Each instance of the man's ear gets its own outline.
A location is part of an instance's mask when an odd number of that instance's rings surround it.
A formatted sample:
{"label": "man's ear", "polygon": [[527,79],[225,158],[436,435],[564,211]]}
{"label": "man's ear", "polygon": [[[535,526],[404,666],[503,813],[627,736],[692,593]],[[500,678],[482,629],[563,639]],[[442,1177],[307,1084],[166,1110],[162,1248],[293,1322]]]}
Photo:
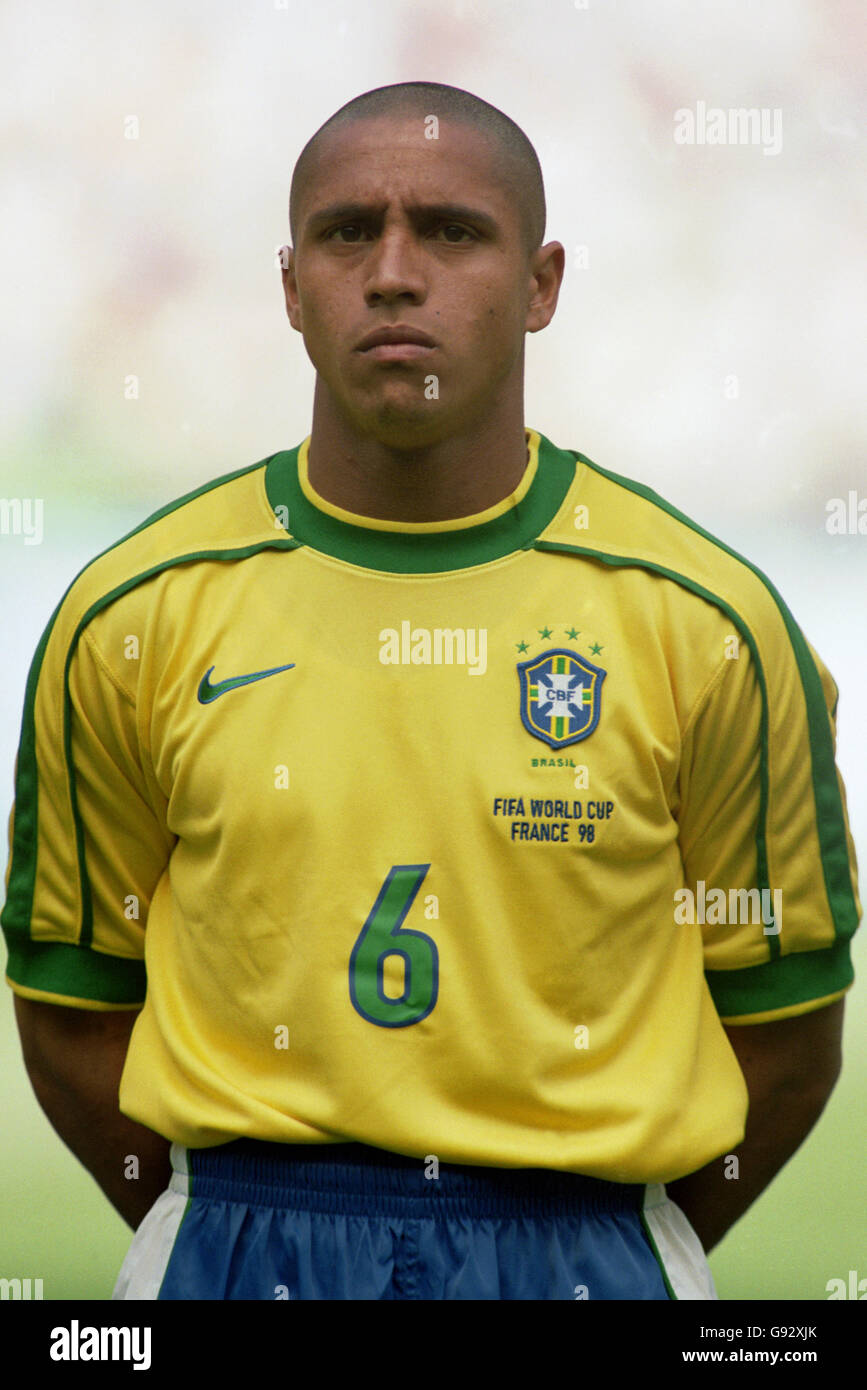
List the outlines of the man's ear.
{"label": "man's ear", "polygon": [[565,250],[559,242],[553,241],[537,249],[533,256],[531,264],[531,281],[532,291],[529,303],[525,327],[527,332],[536,332],[548,325],[555,312],[565,269]]}
{"label": "man's ear", "polygon": [[277,256],[281,271],[287,315],[291,325],[296,331],[302,332],[300,307],[298,302],[297,287],[295,276],[294,251],[289,245],[278,248]]}

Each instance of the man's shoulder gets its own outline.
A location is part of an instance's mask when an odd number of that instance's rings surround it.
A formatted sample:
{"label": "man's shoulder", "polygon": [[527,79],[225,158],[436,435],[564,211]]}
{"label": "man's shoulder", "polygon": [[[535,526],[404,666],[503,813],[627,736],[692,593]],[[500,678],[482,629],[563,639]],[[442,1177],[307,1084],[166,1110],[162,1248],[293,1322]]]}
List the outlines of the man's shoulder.
{"label": "man's shoulder", "polygon": [[537,538],[536,549],[590,558],[612,570],[635,568],[655,574],[706,601],[749,626],[780,631],[793,621],[784,601],[769,577],[750,560],[646,484],[607,468],[577,450],[559,450],[576,460],[575,476],[555,517]]}
{"label": "man's shoulder", "polygon": [[75,575],[57,602],[37,649],[37,662],[49,641],[58,655],[73,647],[84,628],[101,612],[128,607],[122,600],[146,593],[146,581],[182,566],[188,567],[197,561],[242,559],[268,547],[290,548],[295,545],[269,505],[263,481],[271,456],[215,477],[162,506],[90,560]]}
{"label": "man's shoulder", "polygon": [[269,507],[264,486],[264,476],[270,457],[217,476],[165,504],[86,563],[74,577],[58,604],[53,618],[70,630],[87,621],[90,614],[168,568],[201,560],[240,557],[271,544],[292,544]]}

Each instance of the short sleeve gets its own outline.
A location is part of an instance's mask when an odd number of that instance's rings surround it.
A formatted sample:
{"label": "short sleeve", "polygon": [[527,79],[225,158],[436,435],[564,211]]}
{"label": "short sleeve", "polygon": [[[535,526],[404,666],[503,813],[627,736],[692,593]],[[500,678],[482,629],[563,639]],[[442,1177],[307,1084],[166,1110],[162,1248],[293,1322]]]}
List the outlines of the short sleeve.
{"label": "short sleeve", "polygon": [[145,998],[144,933],[150,901],[174,845],[158,790],[141,767],[134,693],[110,670],[86,627],[80,633],[59,605],[35,654],[28,681],[15,774],[15,799],[10,818],[6,900],[0,920],[8,946],[7,981],[15,992],[33,999],[92,1009],[136,1008]]}
{"label": "short sleeve", "polygon": [[845,791],[835,761],[837,691],[829,672],[796,628],[795,635],[762,647],[734,638],[692,716],[683,738],[678,820],[685,889],[680,901],[681,918],[701,924],[706,980],[723,1023],[758,1023],[808,1012],[840,997],[853,981],[849,941],[860,919],[854,846],[848,822]]}

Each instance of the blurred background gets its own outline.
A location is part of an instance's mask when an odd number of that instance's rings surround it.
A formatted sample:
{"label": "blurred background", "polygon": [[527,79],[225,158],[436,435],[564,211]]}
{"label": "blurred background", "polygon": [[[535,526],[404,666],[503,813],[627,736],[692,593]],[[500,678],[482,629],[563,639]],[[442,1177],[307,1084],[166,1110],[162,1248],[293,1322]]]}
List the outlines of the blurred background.
{"label": "blurred background", "polygon": [[[417,79],[460,85],[506,111],[525,131],[538,152],[546,181],[549,238],[565,244],[568,266],[557,315],[548,329],[527,339],[526,421],[555,442],[648,485],[759,566],[778,588],[840,686],[838,752],[860,864],[867,867],[864,694],[867,669],[867,466],[864,400],[865,67],[867,14],[857,0],[730,0],[724,5],[695,0],[327,0],[151,0],[151,4],[7,0],[0,12],[0,142],[4,163],[0,232],[2,497],[42,502],[41,536],[5,507],[0,546],[4,607],[0,811],[8,816],[26,673],[40,635],[63,591],[82,566],[157,508],[206,481],[298,443],[310,430],[313,370],[286,318],[274,249],[289,238],[287,204],[292,166],[308,136],[347,99],[382,84]],[[710,1257],[721,1298],[824,1299],[830,1278],[866,1277],[867,1010],[861,978],[848,996],[843,1076],[818,1127],[773,1185]],[[24,1075],[8,988],[0,1014],[0,1277],[42,1277],[45,1298],[107,1298],[132,1234],[47,1124]],[[764,111],[766,139],[708,144],[703,109]],[[867,965],[867,933],[854,948],[856,975]]]}

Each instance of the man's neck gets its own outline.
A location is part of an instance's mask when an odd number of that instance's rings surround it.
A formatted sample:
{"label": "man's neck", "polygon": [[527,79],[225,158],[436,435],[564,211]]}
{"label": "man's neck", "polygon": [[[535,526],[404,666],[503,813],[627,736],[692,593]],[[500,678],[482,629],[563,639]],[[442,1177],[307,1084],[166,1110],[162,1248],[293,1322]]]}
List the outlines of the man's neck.
{"label": "man's neck", "polygon": [[317,410],[315,401],[308,456],[308,476],[311,486],[324,500],[356,514],[382,520],[417,522],[448,520],[473,515],[492,507],[516,490],[528,464],[528,452],[521,410],[511,412],[515,418],[506,421],[500,413],[476,424],[465,433],[410,450],[394,448],[369,435],[361,435],[327,409]]}

